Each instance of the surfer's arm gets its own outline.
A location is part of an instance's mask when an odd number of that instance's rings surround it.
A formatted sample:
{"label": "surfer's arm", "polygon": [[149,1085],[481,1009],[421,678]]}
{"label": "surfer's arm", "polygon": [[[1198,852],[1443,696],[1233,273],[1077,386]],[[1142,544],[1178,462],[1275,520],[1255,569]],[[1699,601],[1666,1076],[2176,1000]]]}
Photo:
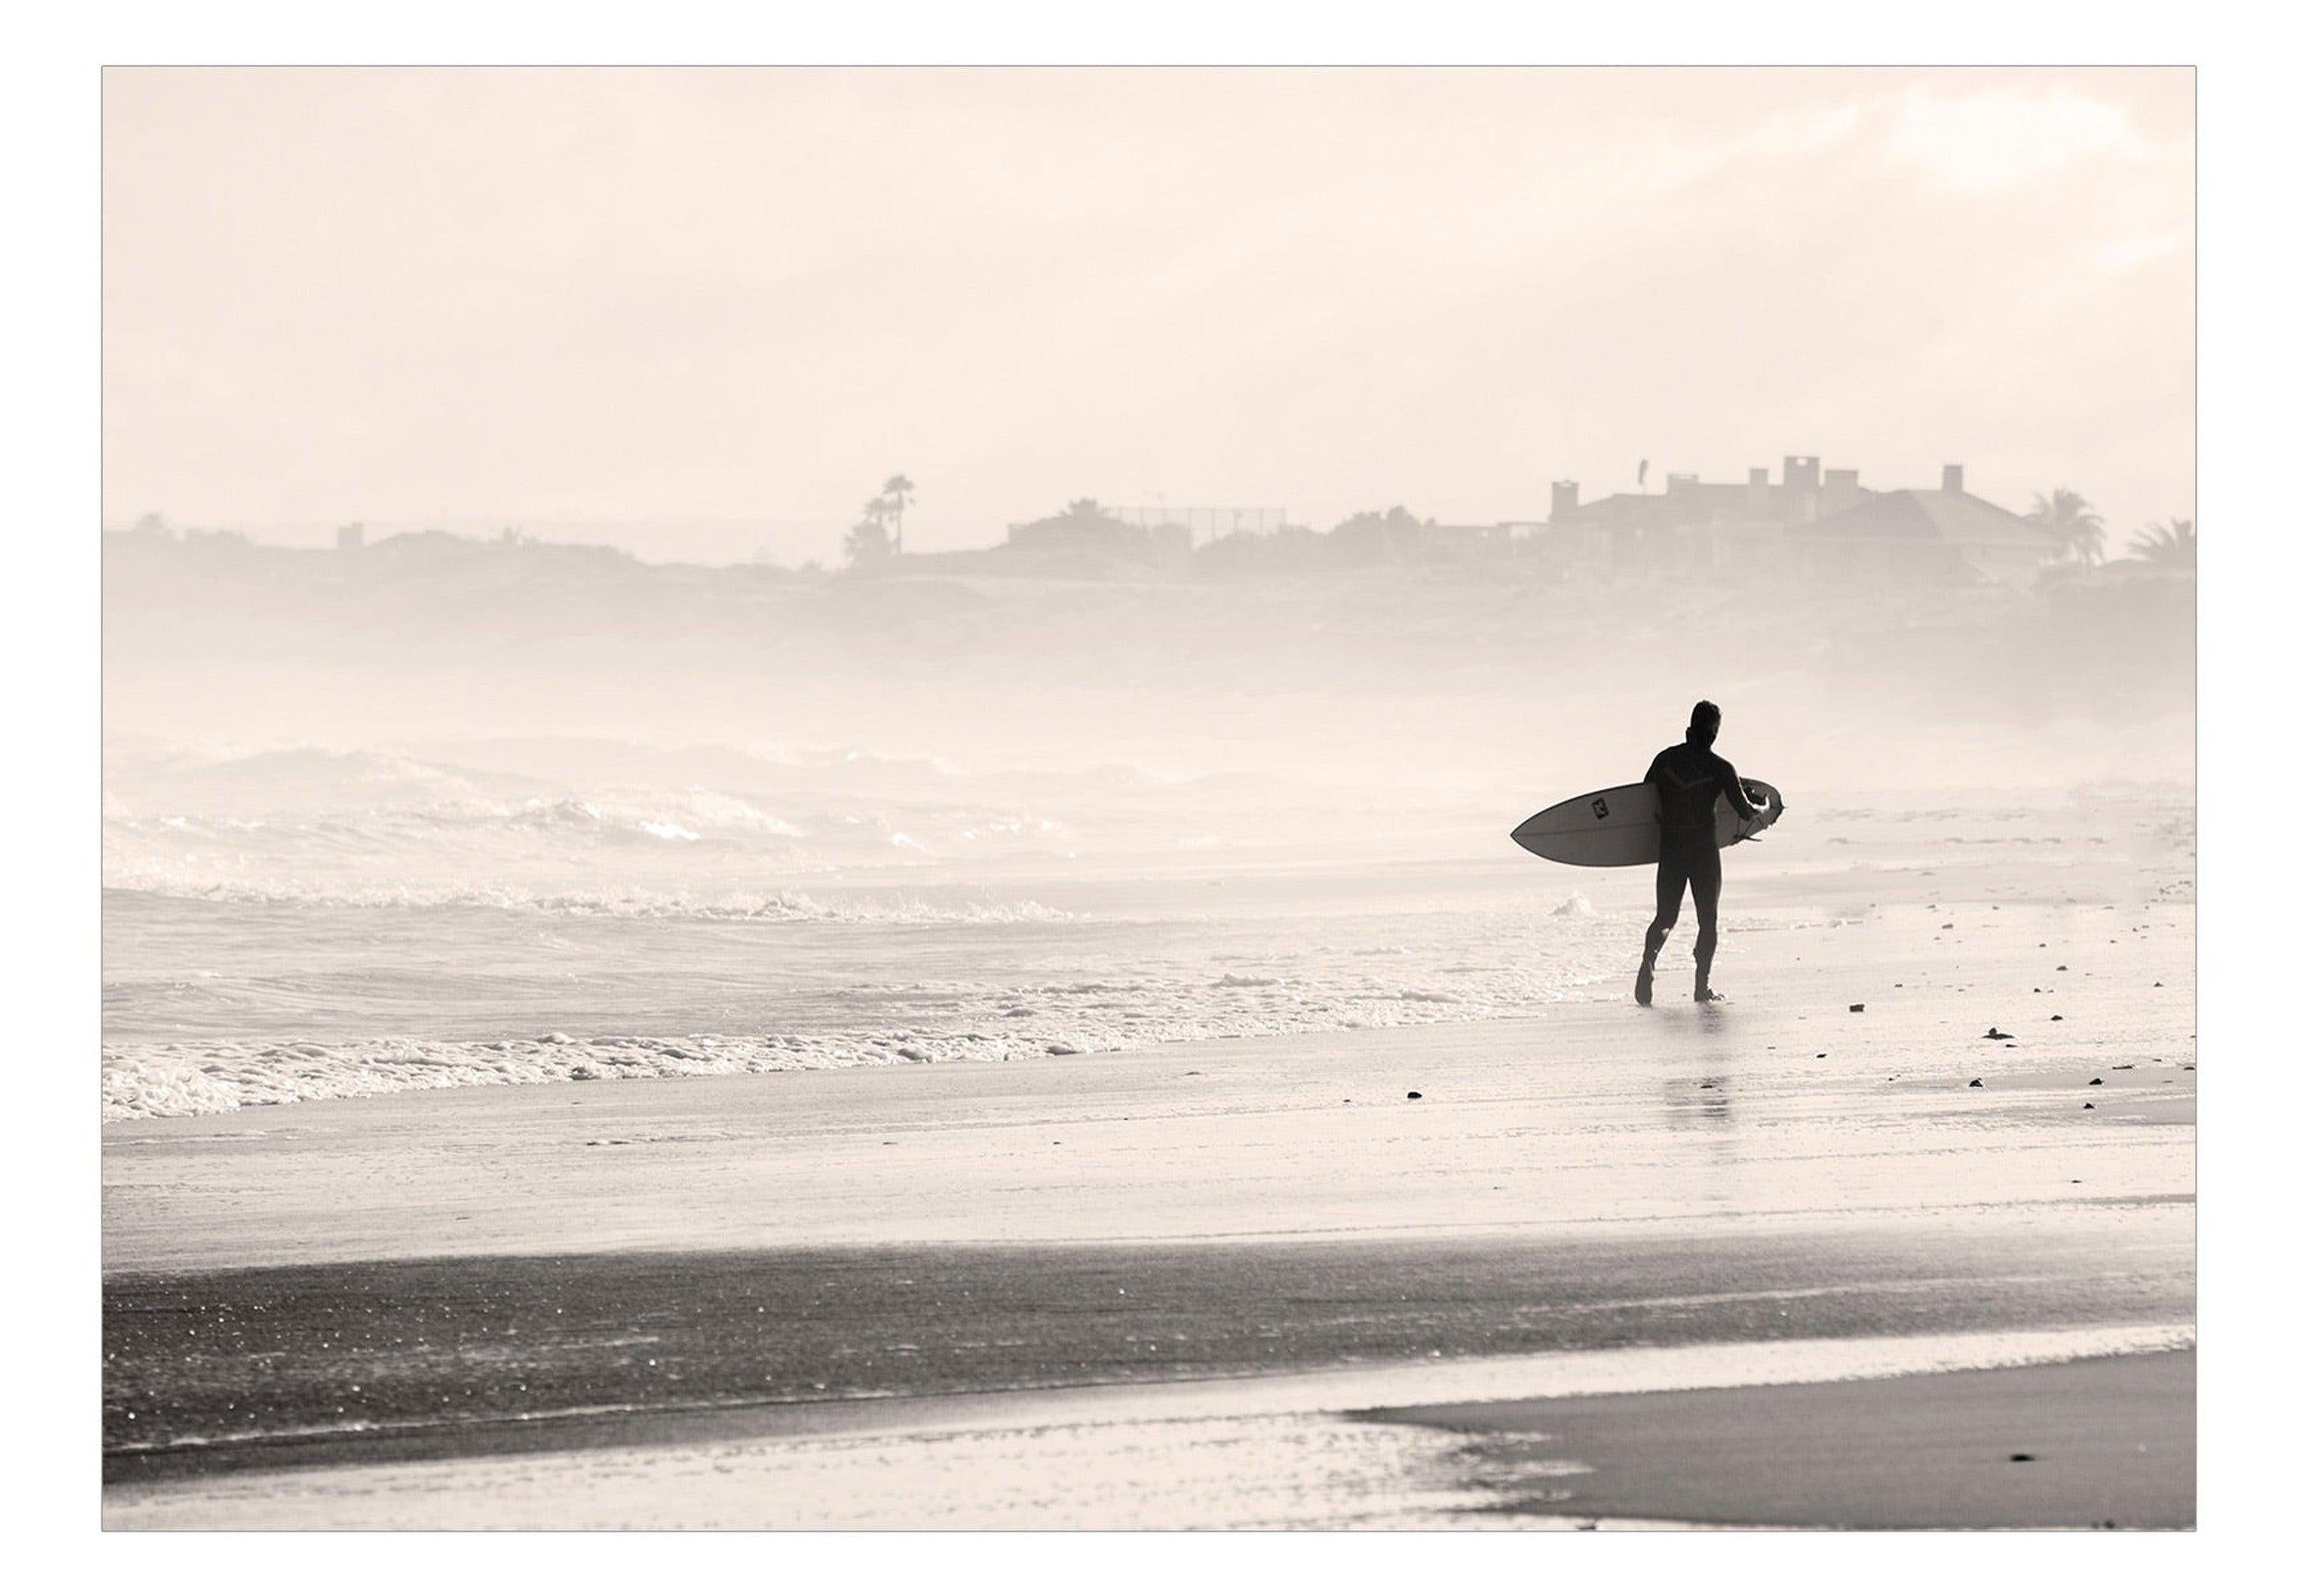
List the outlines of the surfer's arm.
{"label": "surfer's arm", "polygon": [[1724,792],[1742,822],[1753,822],[1759,812],[1749,800],[1735,768],[1729,762],[1718,757],[1718,763],[1722,767]]}

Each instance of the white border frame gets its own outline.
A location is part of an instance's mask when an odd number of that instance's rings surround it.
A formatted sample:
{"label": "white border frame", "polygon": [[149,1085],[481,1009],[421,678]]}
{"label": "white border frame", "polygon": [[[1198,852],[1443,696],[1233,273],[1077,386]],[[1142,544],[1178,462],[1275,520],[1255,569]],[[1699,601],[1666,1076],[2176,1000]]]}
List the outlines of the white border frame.
{"label": "white border frame", "polygon": [[[701,1574],[733,1584],[850,1582],[859,1571],[943,1587],[955,1576],[1145,1592],[1181,1576],[1252,1585],[1397,1589],[1444,1578],[1576,1575],[1780,1584],[1839,1577],[1869,1591],[1921,1588],[1966,1570],[1994,1588],[2078,1582],[2087,1593],[2238,1573],[2234,1556],[2272,1557],[2286,1471],[2275,1418],[2288,1381],[2277,1267],[2288,1249],[2286,1028],[2267,1021],[2281,942],[2291,759],[2283,659],[2267,650],[2291,629],[2294,536],[2287,505],[2266,500],[2291,405],[2286,153],[2293,145],[2286,54],[2261,8],[1937,4],[1877,19],[1821,4],[1643,6],[1496,17],[1486,7],[1431,3],[1373,16],[1307,5],[1170,4],[1120,17],[1056,6],[847,5],[835,18],[676,3],[621,8],[417,2],[387,7],[123,4],[20,20],[5,112],[14,166],[9,454],[21,471],[5,638],[19,738],[5,818],[19,872],[10,989],[33,1002],[11,1069],[18,1254],[8,1346],[21,1417],[9,1448],[12,1513],[44,1551],[95,1554],[106,1574],[189,1592],[316,1577],[335,1591],[386,1590],[412,1576],[598,1587]],[[2202,1534],[2137,1540],[1929,1537],[1883,1548],[1841,1537],[1544,1539],[1530,1548],[1486,1537],[1163,1537],[1123,1546],[1078,1536],[639,1541],[393,1538],[351,1549],[311,1537],[92,1537],[96,1514],[97,1179],[92,1068],[97,1046],[97,587],[98,68],[103,62],[1315,62],[1321,63],[2199,63],[2202,509],[2215,537],[2201,587],[2203,1127]]]}

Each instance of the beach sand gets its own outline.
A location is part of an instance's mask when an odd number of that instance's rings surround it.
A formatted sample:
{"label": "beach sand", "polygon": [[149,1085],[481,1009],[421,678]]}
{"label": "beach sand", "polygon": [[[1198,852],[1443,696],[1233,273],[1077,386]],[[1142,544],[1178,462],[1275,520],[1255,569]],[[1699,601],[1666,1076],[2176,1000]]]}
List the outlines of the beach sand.
{"label": "beach sand", "polygon": [[1472,1453],[1518,1493],[1485,1509],[1495,1514],[1552,1516],[1562,1510],[1589,1520],[1676,1518],[1724,1526],[1821,1525],[1846,1528],[2190,1527],[2195,1521],[2195,1355],[2189,1350],[2005,1369],[1909,1375],[1896,1378],[1389,1410],[1375,1416],[1386,1421],[1431,1426],[1474,1439]]}
{"label": "beach sand", "polygon": [[[1881,910],[1728,944],[1741,1001],[1719,1008],[1566,1003],[1535,1020],[1217,1041],[1123,1054],[737,1078],[464,1089],[105,1128],[106,1523],[120,1526],[369,1524],[1393,1525],[1658,1521],[1827,1524],[2191,1523],[2194,1126],[2193,906],[2005,900]],[[1142,1419],[1128,1405],[1161,1391],[1184,1405]]]}

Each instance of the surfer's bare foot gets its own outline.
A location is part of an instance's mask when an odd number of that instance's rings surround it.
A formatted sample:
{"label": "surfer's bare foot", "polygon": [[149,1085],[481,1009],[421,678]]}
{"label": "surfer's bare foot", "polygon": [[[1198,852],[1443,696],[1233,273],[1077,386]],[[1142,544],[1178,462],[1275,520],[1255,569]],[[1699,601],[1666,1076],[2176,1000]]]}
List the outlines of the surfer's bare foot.
{"label": "surfer's bare foot", "polygon": [[1639,1005],[1649,1006],[1653,999],[1653,988],[1654,970],[1649,963],[1640,967],[1634,985],[1634,999]]}
{"label": "surfer's bare foot", "polygon": [[1695,991],[1694,997],[1695,1002],[1705,1004],[1721,1003],[1726,1001],[1723,994],[1710,988],[1703,987]]}

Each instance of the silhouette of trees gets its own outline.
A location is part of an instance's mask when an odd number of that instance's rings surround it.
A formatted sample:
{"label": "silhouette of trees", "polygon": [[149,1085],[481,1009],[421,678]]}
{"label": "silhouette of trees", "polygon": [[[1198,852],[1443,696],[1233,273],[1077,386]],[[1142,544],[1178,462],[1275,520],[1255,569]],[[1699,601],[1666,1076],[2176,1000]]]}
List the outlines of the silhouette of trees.
{"label": "silhouette of trees", "polygon": [[1094,499],[1089,497],[1070,500],[1059,513],[1028,524],[1023,530],[1030,533],[1070,535],[1080,534],[1117,534],[1141,530],[1130,526]]}
{"label": "silhouette of trees", "polygon": [[843,547],[849,566],[861,566],[880,563],[902,553],[902,520],[904,512],[914,498],[914,484],[899,472],[889,478],[881,491],[864,504],[862,517],[846,533]]}
{"label": "silhouette of trees", "polygon": [[2138,558],[2170,567],[2192,570],[2197,566],[2195,523],[2189,518],[2149,523],[2133,545]]}
{"label": "silhouette of trees", "polygon": [[884,506],[891,524],[893,552],[898,555],[905,551],[903,531],[904,512],[914,500],[914,484],[905,475],[898,472],[886,481],[875,503]]}
{"label": "silhouette of trees", "polygon": [[2026,517],[2054,537],[2060,558],[2087,566],[2095,566],[2104,559],[2105,534],[2102,518],[2084,496],[2062,485],[2047,495],[2037,492]]}
{"label": "silhouette of trees", "polygon": [[866,514],[849,529],[843,541],[843,549],[847,564],[857,568],[881,563],[890,559],[894,551],[891,535],[885,525],[873,514]]}
{"label": "silhouette of trees", "polygon": [[1418,549],[1424,524],[1400,504],[1385,512],[1360,511],[1336,525],[1329,535],[1333,550],[1345,560],[1377,562],[1408,557]]}

